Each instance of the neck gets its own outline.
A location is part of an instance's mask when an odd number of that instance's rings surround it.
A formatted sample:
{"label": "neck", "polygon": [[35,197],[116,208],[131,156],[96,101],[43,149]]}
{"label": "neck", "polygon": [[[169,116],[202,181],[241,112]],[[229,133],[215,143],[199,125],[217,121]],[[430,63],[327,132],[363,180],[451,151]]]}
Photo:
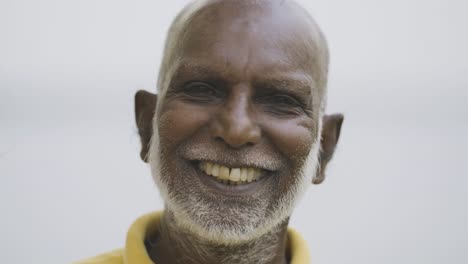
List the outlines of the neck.
{"label": "neck", "polygon": [[156,232],[147,235],[147,249],[152,260],[158,264],[178,264],[182,263],[187,264],[204,263],[243,264],[251,263],[266,264],[287,264],[286,250],[287,236],[287,221],[282,225],[277,228],[253,241],[233,245],[229,244],[223,245],[213,243],[184,230],[177,226],[173,216],[168,210],[166,210]]}

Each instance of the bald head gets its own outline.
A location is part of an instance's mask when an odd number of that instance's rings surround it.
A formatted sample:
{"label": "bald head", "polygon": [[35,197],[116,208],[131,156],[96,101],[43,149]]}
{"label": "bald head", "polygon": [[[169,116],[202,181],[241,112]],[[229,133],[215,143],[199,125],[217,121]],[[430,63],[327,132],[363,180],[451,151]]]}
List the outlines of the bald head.
{"label": "bald head", "polygon": [[[311,91],[320,96],[315,104],[319,104],[322,112],[325,106],[327,78],[329,58],[327,43],[318,26],[306,10],[305,10],[294,1],[282,0],[200,0],[193,1],[180,12],[173,22],[169,30],[165,46],[163,59],[160,70],[158,84],[159,99],[164,98],[172,77],[186,56],[189,56],[191,52],[198,52],[203,55],[203,50],[195,50],[200,48],[210,53],[220,45],[220,38],[229,39],[234,43],[240,39],[245,39],[248,46],[247,40],[252,38],[263,41],[261,50],[249,50],[254,54],[264,49],[274,64],[282,61],[275,61],[275,52],[268,53],[268,50],[281,49],[285,51],[290,60],[306,70],[311,77],[311,86],[317,91]],[[231,51],[236,56],[240,54],[238,48],[232,47]],[[226,60],[230,59],[224,55]]]}

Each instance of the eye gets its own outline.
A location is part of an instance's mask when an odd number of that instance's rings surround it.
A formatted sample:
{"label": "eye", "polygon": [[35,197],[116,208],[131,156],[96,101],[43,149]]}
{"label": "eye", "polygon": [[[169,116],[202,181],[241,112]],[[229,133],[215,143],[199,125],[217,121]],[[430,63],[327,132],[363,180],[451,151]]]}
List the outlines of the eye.
{"label": "eye", "polygon": [[269,95],[264,97],[259,100],[265,108],[266,111],[276,115],[297,115],[304,114],[306,111],[304,103],[292,96],[284,94],[275,94]]}
{"label": "eye", "polygon": [[184,86],[181,90],[181,91],[187,98],[188,99],[194,101],[209,101],[214,100],[221,97],[221,94],[219,90],[208,84],[201,82],[193,82]]}
{"label": "eye", "polygon": [[300,103],[294,98],[290,96],[286,95],[274,95],[276,96],[272,96],[271,101],[276,104],[278,105],[282,105],[287,106],[285,105],[294,106],[300,106]]}

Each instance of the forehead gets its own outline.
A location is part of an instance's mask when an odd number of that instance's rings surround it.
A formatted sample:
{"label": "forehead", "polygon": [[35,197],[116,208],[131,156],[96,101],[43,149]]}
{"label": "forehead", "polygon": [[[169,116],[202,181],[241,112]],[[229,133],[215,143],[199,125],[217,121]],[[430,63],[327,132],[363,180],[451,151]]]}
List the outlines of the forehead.
{"label": "forehead", "polygon": [[201,65],[205,68],[210,67],[228,74],[234,78],[236,74],[251,77],[271,75],[296,76],[293,78],[309,79],[312,83],[317,77],[317,68],[314,64],[317,49],[317,45],[306,19],[294,13],[286,7],[278,4],[273,4],[265,6],[247,5],[237,5],[232,3],[236,1],[223,1],[222,4],[211,5],[194,14],[186,25],[186,29],[179,40],[179,47],[177,51],[180,64],[185,67]]}

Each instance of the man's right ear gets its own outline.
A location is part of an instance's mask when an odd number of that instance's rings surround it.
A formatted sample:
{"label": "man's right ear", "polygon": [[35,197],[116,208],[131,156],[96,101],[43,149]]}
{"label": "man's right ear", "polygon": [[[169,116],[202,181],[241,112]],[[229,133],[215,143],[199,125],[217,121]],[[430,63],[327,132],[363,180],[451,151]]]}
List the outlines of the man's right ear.
{"label": "man's right ear", "polygon": [[135,95],[135,115],[136,123],[141,142],[141,148],[140,157],[144,162],[148,162],[148,158],[149,146],[151,138],[153,133],[152,122],[154,115],[156,107],[157,99],[157,95],[143,90],[138,90]]}

